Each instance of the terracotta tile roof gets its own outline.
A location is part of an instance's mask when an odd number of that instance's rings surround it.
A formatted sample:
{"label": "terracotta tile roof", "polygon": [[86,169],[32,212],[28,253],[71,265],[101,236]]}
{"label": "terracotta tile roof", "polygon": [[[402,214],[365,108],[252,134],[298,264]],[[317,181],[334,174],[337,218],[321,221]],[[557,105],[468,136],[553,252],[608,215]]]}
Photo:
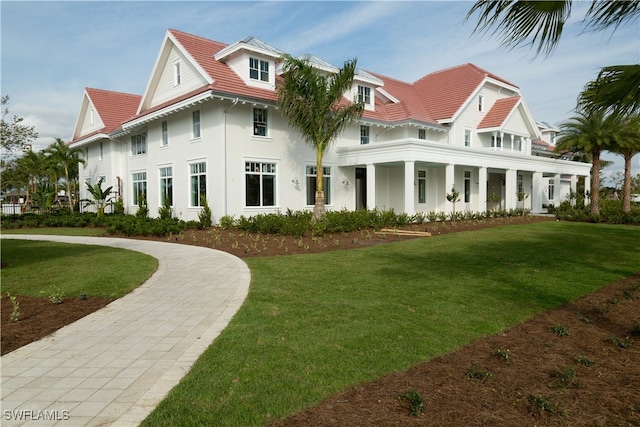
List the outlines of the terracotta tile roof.
{"label": "terracotta tile roof", "polygon": [[498,76],[472,64],[469,63],[432,73],[416,81],[414,85],[423,103],[435,120],[444,120],[451,119],[464,103],[478,87],[484,79],[488,77],[517,88],[517,86]]}
{"label": "terracotta tile roof", "polygon": [[516,96],[515,97],[503,98],[497,100],[483,119],[478,126],[478,129],[496,128],[502,126],[507,118],[521,98]]}
{"label": "terracotta tile roof", "polygon": [[135,114],[141,100],[141,96],[132,94],[124,93],[92,88],[85,88],[86,92],[88,96],[105,126],[100,132],[105,133],[109,133],[119,128],[124,121]]}
{"label": "terracotta tile roof", "polygon": [[437,123],[426,108],[421,99],[414,86],[405,82],[375,73],[369,71],[370,74],[384,82],[383,90],[402,102],[399,103],[389,102],[384,103],[376,98],[376,112],[366,111],[363,117],[393,122],[410,119],[418,120],[430,123]]}

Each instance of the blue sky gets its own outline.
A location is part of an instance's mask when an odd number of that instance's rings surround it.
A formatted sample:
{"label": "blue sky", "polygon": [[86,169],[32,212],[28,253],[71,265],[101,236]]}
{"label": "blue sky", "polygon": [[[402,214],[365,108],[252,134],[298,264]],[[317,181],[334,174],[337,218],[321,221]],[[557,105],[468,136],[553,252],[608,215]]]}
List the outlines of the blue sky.
{"label": "blue sky", "polygon": [[[338,66],[346,59],[357,58],[359,67],[405,81],[412,82],[433,71],[469,62],[486,69],[518,85],[535,119],[557,124],[571,117],[579,92],[588,81],[595,78],[599,67],[616,64],[640,63],[640,28],[637,20],[613,32],[583,32],[580,22],[589,4],[585,2],[576,2],[558,49],[550,57],[538,56],[528,48],[505,49],[490,35],[472,35],[475,21],[465,22],[464,18],[473,3],[465,1],[446,1],[288,2],[282,1],[242,2],[154,2],[142,1],[78,2],[16,2],[2,0],[0,4],[1,23],[1,93],[10,95],[10,112],[24,118],[27,123],[35,125],[40,135],[35,148],[44,148],[57,137],[68,140],[72,134],[85,86],[139,94],[144,91],[166,29],[173,28],[230,44],[251,34],[292,55],[312,53]],[[616,164],[606,171],[612,174],[623,166],[619,156],[609,156]],[[640,173],[640,155],[633,160],[634,175]]]}

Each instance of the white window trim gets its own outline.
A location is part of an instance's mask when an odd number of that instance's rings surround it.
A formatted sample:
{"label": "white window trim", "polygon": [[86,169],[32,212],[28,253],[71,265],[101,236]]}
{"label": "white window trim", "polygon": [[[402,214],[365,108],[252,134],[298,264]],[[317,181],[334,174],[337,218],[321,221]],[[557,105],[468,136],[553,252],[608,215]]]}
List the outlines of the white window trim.
{"label": "white window trim", "polygon": [[[200,141],[202,138],[202,113],[200,109],[196,109],[191,111],[191,141]],[[198,124],[199,134],[197,137],[195,134],[195,124],[194,115],[197,111],[198,113]]]}
{"label": "white window trim", "polygon": [[484,101],[484,96],[481,94],[479,94],[478,97],[478,111],[480,112],[484,112],[485,108]]}
{"label": "white window trim", "polygon": [[[360,140],[359,138],[360,145],[367,145],[371,143],[371,127],[366,125],[361,125],[360,128]],[[362,138],[363,138],[362,132],[363,128],[365,128],[368,130],[366,138],[367,138],[367,142],[365,143]]]}
{"label": "white window trim", "polygon": [[[265,140],[272,140],[271,133],[271,118],[272,114],[269,113],[269,109],[265,106],[260,107],[256,106],[250,109],[250,135],[252,139]],[[254,109],[261,109],[265,111],[267,119],[266,122],[266,136],[258,135],[254,134]]]}
{"label": "white window trim", "polygon": [[99,161],[103,161],[104,159],[104,150],[103,141],[99,141],[99,148],[98,159]]}
{"label": "white window trim", "polygon": [[[243,185],[242,198],[243,209],[247,211],[254,211],[275,210],[279,209],[280,189],[280,176],[281,164],[280,159],[270,158],[264,158],[244,157],[241,162],[242,178]],[[276,179],[275,184],[275,196],[274,205],[270,206],[265,206],[261,205],[257,206],[247,206],[246,203],[246,162],[265,163],[272,163],[276,165],[276,171],[275,175]]]}
{"label": "white window trim", "polygon": [[[160,148],[165,148],[169,146],[169,131],[168,122],[167,120],[163,120],[160,127],[161,129],[161,139]],[[166,134],[164,129],[163,126],[166,125]],[[165,139],[165,135],[166,137],[166,142]]]}
{"label": "white window trim", "polygon": [[[463,145],[466,147],[472,147],[473,145],[473,133],[472,129],[468,128],[465,128],[464,130],[463,141]],[[469,136],[469,143],[470,144],[466,145],[466,139],[467,133]]]}
{"label": "white window trim", "polygon": [[[147,137],[146,133],[141,133],[139,134],[131,135],[130,144],[130,156],[132,157],[136,157],[145,156],[148,154],[148,150]],[[133,138],[135,137],[143,137],[144,139],[144,151],[140,153],[134,153],[133,150]],[[137,142],[136,145],[137,147]]]}
{"label": "white window trim", "polygon": [[[416,200],[419,205],[426,205],[427,203],[427,196],[428,192],[427,187],[428,180],[427,175],[427,170],[425,169],[417,169],[416,174],[416,190],[417,192],[416,197],[417,195]],[[425,193],[424,198],[424,202],[420,202],[420,181],[424,179],[424,187]],[[421,177],[419,173],[424,172],[424,177]]]}
{"label": "white window trim", "polygon": [[[333,200],[334,196],[333,189],[334,184],[333,179],[333,175],[334,169],[333,164],[329,163],[323,163],[323,168],[329,168],[330,172],[329,179],[329,192],[331,199],[332,197],[331,203],[326,203],[326,194],[327,192],[325,188],[325,200],[326,206],[333,206]],[[308,177],[313,176],[314,178],[318,175],[311,175],[307,174],[307,167],[315,167],[318,165],[315,163],[309,162],[305,164],[304,174],[305,192],[305,206],[313,208],[314,204],[306,204],[307,180]],[[326,178],[326,175],[323,175],[323,178]]]}
{"label": "white window trim", "polygon": [[[130,176],[131,182],[130,181],[131,198],[132,202],[131,206],[138,206],[138,203],[137,198],[134,197],[133,184],[136,182],[145,182],[146,191],[147,195],[147,205],[148,203],[148,195],[149,189],[148,182],[149,178],[148,171],[145,169],[141,170],[134,170],[130,172]],[[134,175],[138,174],[141,173],[145,173],[145,180],[143,181],[134,181]]]}
{"label": "white window trim", "polygon": [[[168,177],[162,177],[161,173],[161,169],[171,168],[171,174],[170,178],[172,179],[172,189],[175,189],[175,177],[174,173],[175,169],[173,164],[162,164],[157,166],[158,174],[158,186],[159,206],[162,207],[164,202],[162,198],[162,180]],[[175,202],[175,197],[172,197],[171,207],[173,207]]]}
{"label": "white window trim", "polygon": [[[187,185],[188,209],[192,209],[198,210],[202,208],[202,206],[192,204],[191,195],[191,176],[192,178],[191,167],[192,165],[204,163],[205,165],[205,173],[204,171],[205,179],[205,185],[208,193],[209,193],[209,166],[206,158],[200,158],[187,161]],[[205,194],[206,199],[209,201],[210,194]]]}
{"label": "white window trim", "polygon": [[182,82],[181,63],[180,61],[176,61],[173,65],[174,75],[174,87],[179,86]]}

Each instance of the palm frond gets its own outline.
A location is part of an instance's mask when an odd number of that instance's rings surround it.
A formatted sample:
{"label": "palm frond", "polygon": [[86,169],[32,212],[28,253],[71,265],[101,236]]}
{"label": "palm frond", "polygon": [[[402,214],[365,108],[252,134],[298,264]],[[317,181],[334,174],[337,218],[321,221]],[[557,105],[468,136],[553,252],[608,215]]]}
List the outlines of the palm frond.
{"label": "palm frond", "polygon": [[632,65],[620,65],[610,66],[602,68],[595,80],[588,83],[579,98],[579,106],[588,112],[592,113],[600,110],[622,115],[637,113],[640,111],[640,64],[634,64]]}
{"label": "palm frond", "polygon": [[587,22],[587,29],[595,31],[601,31],[611,28],[615,31],[621,24],[631,21],[637,20],[640,16],[640,1],[636,0],[615,1],[609,0],[599,1],[593,0],[585,18],[585,22]]}

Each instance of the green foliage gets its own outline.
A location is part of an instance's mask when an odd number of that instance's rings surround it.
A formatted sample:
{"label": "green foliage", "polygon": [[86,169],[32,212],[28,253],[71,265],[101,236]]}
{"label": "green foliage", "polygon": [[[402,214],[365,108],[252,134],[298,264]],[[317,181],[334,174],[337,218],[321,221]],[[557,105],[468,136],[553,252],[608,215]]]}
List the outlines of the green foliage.
{"label": "green foliage", "polygon": [[47,290],[40,291],[40,293],[46,295],[52,304],[56,305],[64,303],[65,294],[58,285],[50,285]]}
{"label": "green foliage", "polygon": [[489,371],[481,369],[474,365],[470,366],[465,372],[467,378],[472,379],[474,379],[482,381],[489,379],[493,376],[492,375]]}
{"label": "green foliage", "polygon": [[550,373],[552,380],[552,385],[558,387],[563,388],[572,387],[576,387],[579,385],[575,379],[575,368],[571,366],[567,366],[560,370],[555,370]]}
{"label": "green foliage", "polygon": [[409,403],[409,412],[411,416],[418,417],[421,415],[424,410],[424,403],[423,399],[421,395],[417,390],[411,390],[406,392],[399,395],[398,398],[401,401],[405,401]]}
{"label": "green foliage", "polygon": [[97,216],[101,217],[104,215],[106,206],[112,205],[114,197],[111,194],[112,186],[109,187],[103,190],[102,187],[103,182],[103,178],[100,178],[96,184],[92,185],[87,182],[87,189],[91,195],[92,195],[93,199],[85,199],[82,201],[86,202],[87,206],[96,206]]}
{"label": "green foliage", "polygon": [[225,215],[220,218],[219,225],[221,229],[227,230],[231,229],[237,226],[237,222],[234,217],[235,216],[229,215]]}
{"label": "green foliage", "polygon": [[561,337],[564,337],[570,335],[569,328],[561,325],[555,325],[550,328],[550,331]]}
{"label": "green foliage", "polygon": [[125,210],[124,203],[122,199],[123,198],[119,198],[114,202],[113,209],[113,213],[119,215],[123,215],[125,214]]}
{"label": "green foliage", "polygon": [[572,206],[571,200],[565,200],[556,208],[550,208],[549,212],[555,215],[556,219],[583,222],[594,222],[592,223],[604,222],[612,224],[621,224],[640,225],[640,205],[633,205],[628,213],[623,211],[621,201],[613,200],[601,200],[598,214],[591,213],[588,206],[580,205]]}
{"label": "green foliage", "polygon": [[619,348],[624,349],[629,348],[632,342],[632,340],[628,336],[624,338],[620,338],[615,336],[611,338],[611,342]]}
{"label": "green foliage", "polygon": [[501,360],[507,363],[509,363],[510,359],[510,350],[508,349],[503,349],[497,348],[499,349],[494,350],[493,354]]}
{"label": "green foliage", "polygon": [[159,218],[162,219],[170,219],[173,217],[173,213],[172,208],[170,202],[168,198],[165,198],[162,205],[158,210]]}
{"label": "green foliage", "polygon": [[19,319],[20,314],[19,309],[19,302],[17,301],[17,297],[9,292],[7,292],[7,296],[9,299],[12,305],[12,311],[10,315],[10,322],[17,322]]}
{"label": "green foliage", "polygon": [[148,218],[149,214],[149,211],[147,201],[145,196],[141,194],[140,194],[137,199],[138,209],[135,215],[139,218]]}
{"label": "green foliage", "polygon": [[546,412],[550,415],[555,415],[553,416],[561,415],[563,412],[557,405],[553,403],[548,399],[542,396],[537,396],[531,395],[526,399],[530,406],[530,411],[536,415],[541,415]]}
{"label": "green foliage", "polygon": [[576,362],[577,362],[586,367],[591,367],[595,365],[595,362],[586,356],[581,355],[577,355],[575,358]]}
{"label": "green foliage", "polygon": [[199,221],[202,227],[210,227],[212,224],[212,212],[208,204],[206,196],[200,194],[200,204],[202,208],[198,214]]}

